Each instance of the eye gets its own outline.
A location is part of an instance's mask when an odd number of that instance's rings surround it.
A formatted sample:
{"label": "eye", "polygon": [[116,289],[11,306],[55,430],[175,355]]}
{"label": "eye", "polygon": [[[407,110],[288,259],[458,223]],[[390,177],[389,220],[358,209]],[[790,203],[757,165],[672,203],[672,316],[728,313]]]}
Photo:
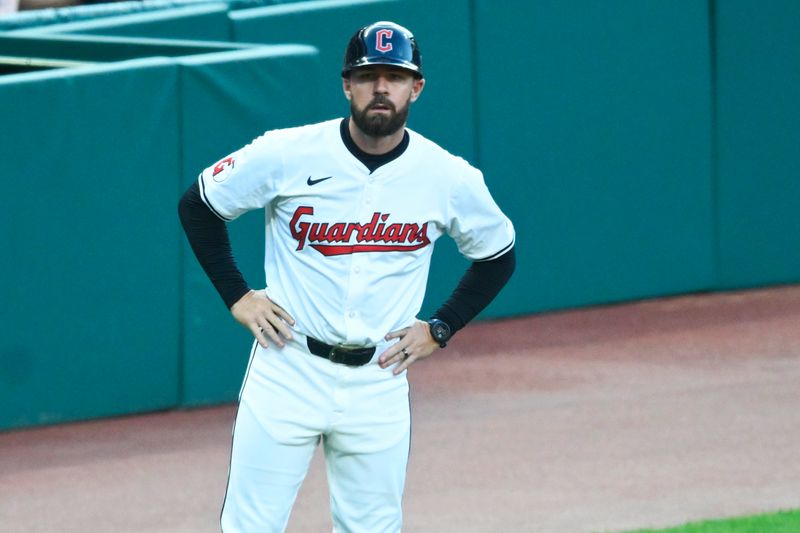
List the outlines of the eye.
{"label": "eye", "polygon": [[361,82],[366,82],[373,81],[376,77],[375,73],[371,71],[364,71],[360,72],[357,72],[355,76],[356,81]]}

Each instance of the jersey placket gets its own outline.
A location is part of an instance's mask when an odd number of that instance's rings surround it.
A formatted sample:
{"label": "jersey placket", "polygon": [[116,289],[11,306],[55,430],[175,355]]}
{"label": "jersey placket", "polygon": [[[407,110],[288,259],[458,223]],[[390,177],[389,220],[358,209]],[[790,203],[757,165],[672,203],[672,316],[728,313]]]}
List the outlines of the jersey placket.
{"label": "jersey placket", "polygon": [[[344,317],[348,339],[362,339],[368,335],[363,325],[362,315],[364,298],[369,288],[368,281],[364,275],[368,254],[362,253],[355,253],[350,256],[350,268]],[[378,180],[372,175],[368,175],[365,179],[362,191],[362,195],[357,218],[362,221],[370,220],[374,213],[379,186]]]}

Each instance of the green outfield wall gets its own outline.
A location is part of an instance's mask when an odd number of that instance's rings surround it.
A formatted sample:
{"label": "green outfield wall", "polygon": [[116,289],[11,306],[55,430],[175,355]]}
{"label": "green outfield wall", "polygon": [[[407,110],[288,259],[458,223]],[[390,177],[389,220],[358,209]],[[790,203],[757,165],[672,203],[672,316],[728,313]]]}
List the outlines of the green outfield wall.
{"label": "green outfield wall", "polygon": [[[253,112],[259,101],[281,101],[289,94],[304,95],[312,102],[317,88],[303,77],[320,75],[316,49],[303,45],[282,45],[193,55],[180,58],[152,58],[0,77],[0,115],[3,121],[0,155],[9,178],[0,202],[0,246],[4,249],[0,301],[13,303],[2,307],[0,345],[0,429],[226,401],[235,398],[249,350],[248,334],[234,323],[191,256],[177,220],[177,199],[200,169],[214,162],[215,154],[230,151],[270,128],[287,126],[291,121],[288,109],[267,106]],[[231,235],[242,267],[254,283],[263,283],[263,243],[262,221],[254,214],[232,228]]]}
{"label": "green outfield wall", "polygon": [[228,3],[212,3],[168,9],[61,23],[13,31],[12,35],[35,35],[68,33],[73,34],[182,39],[188,40],[231,41],[231,27],[228,15],[229,7]]}
{"label": "green outfield wall", "polygon": [[[147,59],[125,64],[59,71],[0,79],[0,115],[2,122],[3,193],[0,197],[0,243],[3,250],[0,317],[0,427],[14,427],[172,407],[177,403],[180,292],[177,233],[173,228],[175,180],[180,167],[177,113],[178,67],[164,59]],[[166,234],[166,241],[153,237]]]}
{"label": "green outfield wall", "polygon": [[713,203],[711,181],[712,136],[709,22],[708,5],[692,0],[653,2],[610,0],[603,2],[524,2],[514,9],[497,10],[495,1],[477,0],[476,5],[479,158],[502,205],[506,205],[518,231],[519,273],[493,308],[498,315],[609,302],[708,289],[714,286]]}
{"label": "green outfield wall", "polygon": [[149,57],[180,57],[188,55],[204,54],[239,49],[249,49],[253,46],[244,44],[150,38],[137,38],[106,36],[62,35],[16,35],[0,33],[0,56],[28,58],[58,59],[102,63],[124,61]]}
{"label": "green outfield wall", "polygon": [[715,181],[715,198],[718,203],[717,236],[718,265],[715,288],[723,289],[749,287],[767,284],[797,283],[800,277],[800,113],[800,2],[727,0],[715,2],[716,43],[715,66],[716,92],[715,107],[717,134]]}
{"label": "green outfield wall", "polygon": [[[543,311],[693,292],[800,282],[800,105],[796,96],[800,87],[800,9],[795,1],[646,0],[494,2],[487,0],[319,0],[251,8],[213,3],[0,32],[0,147],[6,192],[0,201],[0,247],[3,251],[0,290],[0,429],[166,408],[211,404],[236,399],[252,340],[235,323],[192,256],[179,227],[175,206],[181,193],[205,167],[269,129],[347,115],[339,74],[345,42],[356,28],[382,18],[412,27],[420,41],[427,83],[409,126],[480,167],[495,197],[517,226],[518,269],[511,283],[480,318],[500,318]],[[234,250],[248,281],[263,286],[263,215],[252,212],[229,226]],[[432,311],[449,294],[467,265],[449,241],[438,242],[422,315]]]}

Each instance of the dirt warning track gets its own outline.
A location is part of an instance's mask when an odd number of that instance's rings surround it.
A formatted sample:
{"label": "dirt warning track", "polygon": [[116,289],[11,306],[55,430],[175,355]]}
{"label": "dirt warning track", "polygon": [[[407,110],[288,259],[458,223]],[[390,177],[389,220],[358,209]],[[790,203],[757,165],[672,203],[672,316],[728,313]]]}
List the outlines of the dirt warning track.
{"label": "dirt warning track", "polygon": [[[596,532],[678,524],[690,520],[800,507],[800,286],[746,292],[689,296],[476,324],[459,333],[447,349],[412,367],[412,448],[406,494],[406,532]],[[218,532],[218,513],[224,492],[234,405],[217,408],[163,413],[19,431],[0,433],[0,521],[7,532]],[[323,464],[317,456],[290,519],[290,533],[331,531]]]}

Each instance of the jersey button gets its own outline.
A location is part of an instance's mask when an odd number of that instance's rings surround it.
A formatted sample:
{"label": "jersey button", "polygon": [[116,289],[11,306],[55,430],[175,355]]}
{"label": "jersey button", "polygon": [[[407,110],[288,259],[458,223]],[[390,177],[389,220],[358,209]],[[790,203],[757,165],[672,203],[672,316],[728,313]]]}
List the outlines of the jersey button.
{"label": "jersey button", "polygon": [[348,314],[348,315],[350,318],[354,318],[356,316],[356,312],[354,311],[350,311]]}
{"label": "jersey button", "polygon": [[355,267],[353,270],[355,274],[359,274],[361,271],[360,267]]}

